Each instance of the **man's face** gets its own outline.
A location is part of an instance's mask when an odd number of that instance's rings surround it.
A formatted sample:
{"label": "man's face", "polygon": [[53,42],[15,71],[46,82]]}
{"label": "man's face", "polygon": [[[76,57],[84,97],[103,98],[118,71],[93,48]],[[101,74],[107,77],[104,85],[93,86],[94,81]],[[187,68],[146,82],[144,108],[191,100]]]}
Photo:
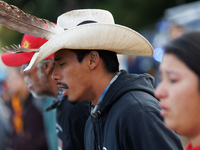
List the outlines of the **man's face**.
{"label": "man's face", "polygon": [[[34,97],[40,97],[49,96],[53,96],[52,92],[51,91],[51,86],[49,82],[48,83],[48,78],[44,71],[42,62],[39,63],[31,68],[30,70],[22,72],[24,74],[25,78],[25,80],[28,84],[28,88],[30,92],[31,92]],[[28,64],[24,64],[23,66],[22,64],[21,70],[22,70],[27,67]]]}
{"label": "man's face", "polygon": [[79,62],[78,61],[75,53],[69,50],[60,50],[55,53],[54,58],[55,66],[54,71],[52,77],[53,79],[57,80],[57,84],[59,88],[65,88],[65,91],[63,92],[63,96],[67,96],[70,102],[77,102],[84,101],[90,99],[92,93],[91,90],[90,70],[89,68],[87,54],[81,63]]}

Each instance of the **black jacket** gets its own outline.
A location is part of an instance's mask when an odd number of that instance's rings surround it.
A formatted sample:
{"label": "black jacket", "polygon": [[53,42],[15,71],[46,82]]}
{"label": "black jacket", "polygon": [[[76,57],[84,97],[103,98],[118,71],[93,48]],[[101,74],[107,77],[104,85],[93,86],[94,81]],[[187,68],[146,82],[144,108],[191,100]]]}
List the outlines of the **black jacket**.
{"label": "black jacket", "polygon": [[[77,104],[74,106],[70,105],[68,100],[63,100],[61,105],[57,108],[57,112],[56,116],[57,120],[56,128],[57,128],[58,141],[58,145],[60,145],[61,144],[62,146],[62,150],[84,150],[84,132],[85,124],[90,114],[89,111],[89,102],[85,101],[86,102],[81,102]],[[61,143],[60,142],[62,142],[62,144]]]}
{"label": "black jacket", "polygon": [[110,87],[105,95],[99,110],[99,113],[95,119],[91,115],[87,121],[85,129],[85,150],[93,150],[97,149],[102,150],[178,150],[183,149],[181,142],[177,134],[171,130],[165,127],[163,120],[159,113],[160,109],[158,105],[159,101],[153,97],[154,90],[153,85],[153,79],[150,75],[146,74],[138,75],[131,75],[124,71],[122,71],[121,75],[117,79]]}
{"label": "black jacket", "polygon": [[54,100],[54,104],[48,108],[47,107],[47,111],[52,110],[50,109],[56,108],[56,119],[57,121],[56,126],[56,130],[58,138],[58,144],[59,150],[84,150],[84,132],[85,124],[90,114],[89,109],[89,101],[80,102],[75,105],[71,105],[66,97],[63,97],[62,94],[63,89],[60,89],[55,99]]}

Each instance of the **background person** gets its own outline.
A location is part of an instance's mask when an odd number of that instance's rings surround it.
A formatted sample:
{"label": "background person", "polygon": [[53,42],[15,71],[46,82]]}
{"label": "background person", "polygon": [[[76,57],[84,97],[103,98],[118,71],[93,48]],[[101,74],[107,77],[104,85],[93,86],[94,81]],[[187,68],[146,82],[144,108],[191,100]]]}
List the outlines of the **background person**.
{"label": "background person", "polygon": [[12,119],[11,121],[12,116],[11,109],[9,105],[10,103],[10,99],[11,99],[10,95],[8,91],[8,87],[6,82],[5,79],[7,75],[7,72],[6,67],[0,67],[0,74],[1,72],[0,79],[0,134],[0,149],[3,150],[10,150],[11,148],[10,141],[11,143],[11,135],[13,130],[12,127]]}
{"label": "background person", "polygon": [[199,83],[200,69],[199,67],[200,63],[200,32],[189,32],[176,39],[166,46],[164,56],[160,66],[161,78],[162,79],[155,92],[155,96],[160,99],[160,105],[162,109],[160,113],[164,117],[164,121],[166,126],[181,134],[188,136],[190,141],[185,150],[196,150],[200,149],[200,120],[197,116],[199,115],[200,97],[200,87]]}
{"label": "background person", "polygon": [[[51,106],[47,108],[48,112],[43,113],[45,114],[52,111],[52,109],[56,108],[56,118],[57,120],[56,127],[50,130],[51,134],[52,133],[57,130],[58,140],[58,145],[59,149],[66,150],[71,149],[76,150],[80,150],[84,149],[84,129],[86,121],[89,116],[89,102],[85,101],[76,105],[71,105],[66,97],[62,97],[62,89],[57,88],[57,82],[51,78],[54,66],[53,55],[51,55],[28,71],[22,72],[23,73],[28,84],[29,91],[36,97],[54,97],[54,102]],[[1,56],[3,61],[6,65],[11,64],[15,66],[21,65],[22,70],[25,68],[31,59],[34,53],[20,53],[16,54],[10,53],[6,53]],[[27,42],[29,46],[25,47],[31,49],[38,48],[48,40],[46,40],[41,38],[35,37],[25,34],[23,38],[22,43]],[[53,119],[54,116],[52,114],[49,119]],[[18,60],[27,60],[22,62]],[[55,126],[55,123],[50,125]],[[55,142],[55,140],[53,141],[50,142]]]}
{"label": "background person", "polygon": [[[52,104],[53,100],[54,99],[49,97],[47,98],[40,98],[36,96],[34,92],[33,93],[31,89],[34,87],[31,84],[27,83],[26,83],[25,87],[28,92],[29,90],[31,94],[35,97],[33,101],[34,104],[38,107],[41,112],[39,113],[43,114],[43,120],[45,131],[46,136],[49,150],[53,150],[57,149],[57,138],[55,128],[56,128],[55,123],[56,125],[56,116],[55,111],[47,112],[48,113],[43,113],[44,110]],[[24,64],[29,62],[30,57],[34,56],[33,55],[33,53],[28,53],[24,54],[20,53],[16,54],[10,53],[5,53],[1,55],[1,58],[4,64],[10,68],[11,67],[16,68],[16,67],[20,68],[20,66]],[[42,39],[38,40],[38,39],[28,35],[24,35],[21,42],[21,47],[24,48],[36,48],[40,46],[46,42],[47,41],[46,39]],[[37,81],[36,79],[35,84],[38,84],[38,80]],[[25,75],[24,74],[23,77],[23,81],[25,77]],[[42,79],[42,77],[39,73],[38,76],[39,74]]]}
{"label": "background person", "polygon": [[13,113],[12,118],[13,127],[13,131],[11,139],[11,146],[13,150],[20,150],[24,149],[29,150],[48,150],[48,147],[45,132],[43,121],[43,117],[40,109],[36,103],[37,100],[32,97],[27,88],[27,85],[22,74],[20,73],[20,69],[18,68],[9,68],[7,79],[9,94],[12,95],[11,101]]}

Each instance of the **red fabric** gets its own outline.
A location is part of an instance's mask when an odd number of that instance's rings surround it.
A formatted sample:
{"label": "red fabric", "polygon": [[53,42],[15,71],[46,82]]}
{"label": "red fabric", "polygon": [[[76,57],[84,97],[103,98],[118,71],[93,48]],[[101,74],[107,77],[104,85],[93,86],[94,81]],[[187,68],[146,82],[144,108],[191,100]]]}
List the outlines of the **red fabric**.
{"label": "red fabric", "polygon": [[186,150],[200,150],[200,145],[192,148],[191,143],[192,142],[189,142],[185,149]]}
{"label": "red fabric", "polygon": [[43,38],[36,37],[25,34],[24,35],[21,43],[21,47],[32,49],[38,48],[43,45],[43,44],[47,42],[47,40]]}
{"label": "red fabric", "polygon": [[[29,63],[31,59],[34,54],[33,52],[28,52],[24,53],[5,53],[1,55],[1,58],[4,64],[8,66],[14,67],[16,66],[20,66],[24,64]],[[27,48],[30,49],[36,49],[41,47],[39,46],[41,46],[48,40],[44,39],[37,37],[32,36],[25,34],[24,35],[21,43],[21,47]],[[54,57],[54,54],[53,54],[48,57],[45,59],[49,59]]]}

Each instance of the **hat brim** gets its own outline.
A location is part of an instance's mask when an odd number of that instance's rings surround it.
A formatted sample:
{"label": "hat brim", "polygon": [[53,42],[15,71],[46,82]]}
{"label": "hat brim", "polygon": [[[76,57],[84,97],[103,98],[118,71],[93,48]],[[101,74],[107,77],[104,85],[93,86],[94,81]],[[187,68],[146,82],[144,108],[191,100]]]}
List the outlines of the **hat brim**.
{"label": "hat brim", "polygon": [[[33,52],[16,53],[14,53],[6,52],[6,53],[1,54],[1,58],[3,63],[7,66],[11,67],[15,67],[20,66],[24,64],[28,63],[32,60],[31,59],[35,53]],[[46,58],[44,59],[52,59],[54,56],[54,54],[52,54]]]}
{"label": "hat brim", "polygon": [[7,52],[9,53],[3,53],[1,56],[2,62],[7,66],[13,67],[20,66],[24,64],[29,63],[34,54],[33,52],[19,53],[13,53]]}
{"label": "hat brim", "polygon": [[145,56],[152,56],[154,52],[154,51],[150,43],[141,35],[137,32],[131,29],[121,25],[113,24],[106,24],[92,23],[94,24],[89,24],[78,26],[74,28],[67,30],[64,32],[54,37],[40,47],[40,51],[34,54],[34,55],[29,65],[25,70],[29,70],[32,66],[38,63],[50,55],[61,49],[75,49],[82,50],[80,49],[87,50],[107,50],[115,52],[118,54],[130,55]]}

